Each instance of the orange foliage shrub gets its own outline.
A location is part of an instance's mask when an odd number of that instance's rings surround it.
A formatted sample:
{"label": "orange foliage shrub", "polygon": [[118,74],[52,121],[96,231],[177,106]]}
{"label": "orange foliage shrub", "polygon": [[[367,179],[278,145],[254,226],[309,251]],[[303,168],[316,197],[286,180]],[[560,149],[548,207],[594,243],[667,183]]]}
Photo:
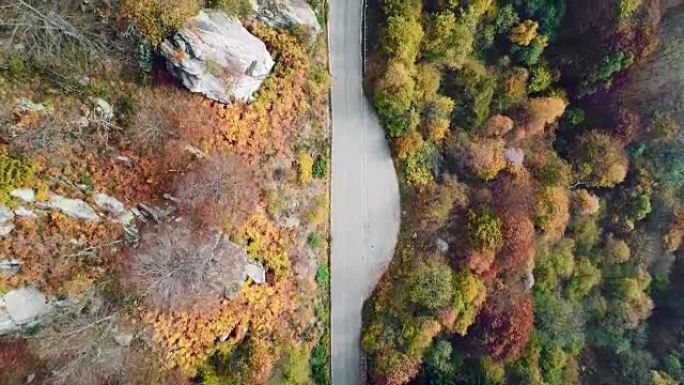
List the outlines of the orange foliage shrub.
{"label": "orange foliage shrub", "polygon": [[465,252],[466,263],[468,267],[474,272],[479,275],[485,274],[487,272],[492,268],[495,258],[497,252],[490,250],[478,250],[470,247],[469,246]]}
{"label": "orange foliage shrub", "polygon": [[538,199],[535,211],[535,224],[544,231],[544,235],[547,239],[554,240],[560,239],[563,235],[567,226],[570,216],[570,194],[568,190],[562,187],[548,187],[541,188],[538,194]]}
{"label": "orange foliage shrub", "polygon": [[288,272],[290,268],[288,245],[289,240],[294,238],[294,230],[287,230],[278,226],[261,213],[257,213],[249,218],[238,232],[236,242],[245,247],[249,256],[254,259],[261,262],[266,269],[273,274],[276,280],[285,276]]}
{"label": "orange foliage shrub", "polygon": [[87,156],[86,160],[89,164],[88,168],[94,184],[99,190],[107,193],[125,202],[135,203],[144,202],[153,202],[159,199],[164,192],[168,191],[175,175],[171,170],[177,170],[189,162],[189,157],[181,153],[174,156],[151,156],[137,159],[133,156],[128,156],[129,162],[122,161],[110,156],[106,157]]}
{"label": "orange foliage shrub", "polygon": [[489,118],[483,125],[480,129],[482,133],[482,135],[490,137],[501,137],[505,135],[513,129],[514,123],[512,119],[508,117],[503,115],[498,114]]}
{"label": "orange foliage shrub", "polygon": [[398,158],[402,160],[406,160],[420,148],[424,145],[424,141],[421,135],[418,131],[412,131],[407,133],[396,139],[395,144],[395,148]]}
{"label": "orange foliage shrub", "polygon": [[526,109],[526,123],[515,130],[514,135],[514,140],[523,140],[543,133],[547,125],[554,123],[565,111],[567,104],[564,100],[558,97],[543,97],[541,98],[531,98]]}
{"label": "orange foliage shrub", "polygon": [[16,286],[30,284],[38,286],[48,294],[78,294],[89,287],[90,283],[103,276],[108,268],[114,263],[117,255],[117,243],[123,234],[122,225],[108,221],[89,222],[70,219],[53,211],[46,219],[27,219],[23,218],[15,220],[16,227],[12,236],[0,239],[0,252],[4,255],[11,255],[23,262],[19,273],[9,279],[10,284]]}
{"label": "orange foliage shrub", "polygon": [[310,65],[308,56],[302,47],[297,43],[296,38],[288,34],[280,33],[259,25],[248,26],[252,33],[262,40],[273,55],[276,65],[270,77],[264,82],[253,103],[249,104],[216,105],[217,112],[222,121],[219,130],[222,140],[220,144],[229,147],[246,158],[252,159],[264,150],[276,152],[285,147],[291,131],[308,107],[305,86]]}
{"label": "orange foliage shrub", "polygon": [[[193,375],[200,364],[208,358],[217,348],[230,351],[249,332],[252,337],[262,337],[271,339],[274,333],[285,339],[293,338],[286,322],[296,309],[296,288],[292,280],[282,280],[272,285],[243,286],[239,298],[233,301],[224,300],[219,306],[202,313],[189,314],[181,312],[168,313],[164,312],[144,311],[142,317],[144,322],[152,327],[154,332],[154,340],[158,345],[164,365],[170,368],[177,367],[186,374]],[[217,347],[216,341],[222,341]]]}

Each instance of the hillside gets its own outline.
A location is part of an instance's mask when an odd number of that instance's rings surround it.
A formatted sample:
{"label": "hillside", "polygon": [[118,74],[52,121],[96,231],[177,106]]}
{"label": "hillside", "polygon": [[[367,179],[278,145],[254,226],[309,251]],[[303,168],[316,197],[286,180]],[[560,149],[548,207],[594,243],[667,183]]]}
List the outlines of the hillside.
{"label": "hillside", "polygon": [[173,0],[67,1],[17,0],[0,3],[0,374],[2,385],[37,384],[329,384],[328,290],[329,140],[327,45],[325,30],[326,3],[318,1]]}

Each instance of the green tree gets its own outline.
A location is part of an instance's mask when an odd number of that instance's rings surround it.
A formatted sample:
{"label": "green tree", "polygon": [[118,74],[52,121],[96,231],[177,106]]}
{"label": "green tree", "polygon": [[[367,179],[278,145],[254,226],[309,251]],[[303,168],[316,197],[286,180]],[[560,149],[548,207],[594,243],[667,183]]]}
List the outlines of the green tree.
{"label": "green tree", "polygon": [[511,28],[519,23],[519,18],[518,14],[512,4],[507,4],[498,10],[497,15],[495,21],[495,25],[497,32],[503,34],[508,33]]}
{"label": "green tree", "polygon": [[281,384],[286,385],[312,385],[313,383],[310,378],[310,371],[309,355],[307,349],[301,347],[293,349],[290,353],[288,358],[284,366],[282,380]]}
{"label": "green tree", "polygon": [[411,129],[412,123],[410,111],[412,107],[415,87],[415,82],[412,73],[412,67],[408,67],[400,61],[389,61],[386,71],[376,85],[373,100],[374,105],[385,124],[391,136],[399,136],[403,133]]}
{"label": "green tree", "polygon": [[461,335],[465,335],[468,329],[473,323],[480,309],[486,298],[486,288],[484,284],[477,276],[466,269],[455,275],[454,282],[454,291],[453,308],[456,318],[453,328],[455,332]]}
{"label": "green tree", "polygon": [[533,67],[530,73],[530,81],[528,85],[528,91],[531,93],[537,93],[542,92],[549,88],[552,83],[553,83],[554,79],[552,72],[547,68],[543,66]]}
{"label": "green tree", "polygon": [[502,239],[502,234],[501,230],[502,222],[491,210],[484,208],[477,210],[469,210],[466,216],[465,235],[470,246],[478,250],[484,251],[489,250],[495,250],[501,245]]}
{"label": "green tree", "polygon": [[389,56],[408,64],[413,64],[420,50],[420,43],[423,38],[424,33],[421,24],[418,20],[401,16],[390,16],[387,20],[383,37],[382,48]]}
{"label": "green tree", "polygon": [[415,304],[423,307],[429,310],[436,310],[445,307],[452,301],[454,294],[454,276],[449,265],[440,261],[429,261],[427,262],[421,262],[411,273],[408,279],[409,288],[408,293],[410,300]]}
{"label": "green tree", "polygon": [[654,170],[658,180],[676,187],[681,187],[684,183],[684,142],[680,140],[664,140],[658,142],[647,150],[647,156],[652,159],[655,165]]}
{"label": "green tree", "polygon": [[578,176],[580,180],[588,183],[593,186],[600,187],[612,187],[621,182],[625,179],[627,172],[628,161],[624,150],[616,140],[611,136],[596,130],[584,134],[580,139],[578,148],[574,159]]}

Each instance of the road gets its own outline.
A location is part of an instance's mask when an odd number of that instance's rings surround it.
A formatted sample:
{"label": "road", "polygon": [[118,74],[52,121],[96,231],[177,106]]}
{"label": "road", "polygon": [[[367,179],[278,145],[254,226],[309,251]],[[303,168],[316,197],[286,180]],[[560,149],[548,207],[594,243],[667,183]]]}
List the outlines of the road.
{"label": "road", "polygon": [[363,302],[374,287],[393,254],[399,227],[399,195],[397,178],[383,130],[362,91],[361,28],[362,20],[362,0],[330,0],[329,35],[332,78],[332,169],[331,300],[331,329],[332,379],[333,385],[361,385],[361,354],[360,347],[361,313]]}

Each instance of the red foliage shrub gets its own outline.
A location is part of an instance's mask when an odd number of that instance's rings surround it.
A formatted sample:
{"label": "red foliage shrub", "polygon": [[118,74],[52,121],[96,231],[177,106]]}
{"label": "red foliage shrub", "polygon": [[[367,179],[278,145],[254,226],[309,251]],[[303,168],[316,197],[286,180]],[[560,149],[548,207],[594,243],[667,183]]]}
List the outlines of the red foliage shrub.
{"label": "red foliage shrub", "polygon": [[501,291],[490,296],[484,308],[478,317],[468,336],[469,341],[473,349],[480,354],[486,354],[498,361],[510,361],[518,357],[521,351],[528,342],[533,326],[534,317],[532,299],[529,293],[515,293],[508,291]]}
{"label": "red foliage shrub", "polygon": [[498,182],[495,191],[498,217],[502,220],[503,245],[497,257],[497,265],[501,271],[516,274],[522,273],[528,266],[534,256],[535,229],[533,221],[530,219],[533,205],[532,197],[534,196],[529,178],[516,178],[507,176]]}
{"label": "red foliage shrub", "polygon": [[41,366],[36,357],[33,356],[24,340],[16,339],[0,341],[0,382],[4,385],[23,385],[27,383],[28,376],[33,373],[39,381],[41,376],[40,373]]}
{"label": "red foliage shrub", "polygon": [[524,272],[534,257],[534,248],[535,232],[534,225],[531,219],[523,212],[518,211],[502,216],[502,230],[504,242],[502,249],[498,256],[499,264],[502,270],[510,273],[517,274]]}
{"label": "red foliage shrub", "polygon": [[469,247],[465,252],[465,257],[467,266],[474,272],[479,275],[481,275],[490,270],[495,259],[495,252],[490,250],[486,250],[482,251]]}

